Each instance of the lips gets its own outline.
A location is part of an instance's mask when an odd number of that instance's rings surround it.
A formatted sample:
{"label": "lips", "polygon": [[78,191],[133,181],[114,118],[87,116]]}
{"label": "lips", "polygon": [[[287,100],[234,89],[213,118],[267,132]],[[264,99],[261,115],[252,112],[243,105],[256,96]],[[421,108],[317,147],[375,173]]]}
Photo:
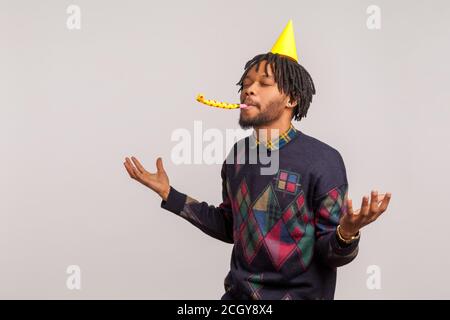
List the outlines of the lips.
{"label": "lips", "polygon": [[239,106],[243,109],[248,109],[252,107],[257,107],[257,104],[254,102],[250,100],[244,100],[246,101]]}
{"label": "lips", "polygon": [[242,109],[247,110],[252,108],[256,108],[257,107],[253,105],[241,104],[240,107]]}

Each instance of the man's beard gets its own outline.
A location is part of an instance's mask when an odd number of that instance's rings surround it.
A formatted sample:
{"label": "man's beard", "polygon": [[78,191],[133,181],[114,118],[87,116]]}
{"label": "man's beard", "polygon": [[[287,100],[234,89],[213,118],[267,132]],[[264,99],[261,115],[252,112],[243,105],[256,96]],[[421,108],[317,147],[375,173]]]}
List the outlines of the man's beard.
{"label": "man's beard", "polygon": [[253,118],[243,119],[243,113],[241,112],[239,120],[239,124],[241,128],[245,130],[257,126],[267,125],[276,120],[282,115],[283,109],[278,107],[278,103],[271,101],[268,105],[265,111],[260,113]]}

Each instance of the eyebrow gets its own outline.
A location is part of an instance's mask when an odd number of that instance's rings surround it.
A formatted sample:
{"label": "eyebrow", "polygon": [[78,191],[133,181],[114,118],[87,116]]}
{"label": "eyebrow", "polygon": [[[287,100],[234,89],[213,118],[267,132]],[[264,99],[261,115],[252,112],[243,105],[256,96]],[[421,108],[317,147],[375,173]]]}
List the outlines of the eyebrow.
{"label": "eyebrow", "polygon": [[[269,75],[263,74],[262,77],[269,78],[274,78],[273,75]],[[250,78],[247,74],[245,78],[244,79],[244,80]]]}

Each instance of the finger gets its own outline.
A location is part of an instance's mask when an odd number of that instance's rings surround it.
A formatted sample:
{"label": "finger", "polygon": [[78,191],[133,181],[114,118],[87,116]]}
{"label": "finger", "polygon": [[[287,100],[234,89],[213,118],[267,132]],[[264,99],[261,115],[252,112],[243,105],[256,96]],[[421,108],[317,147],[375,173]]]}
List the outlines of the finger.
{"label": "finger", "polygon": [[127,161],[127,159],[124,163],[124,165],[128,173],[131,178],[136,179],[136,177],[135,177],[133,172],[130,166]]}
{"label": "finger", "polygon": [[384,199],[383,200],[383,201],[380,206],[379,209],[381,213],[385,211],[386,211],[387,208],[389,204],[391,197],[391,193],[386,193],[386,195]]}
{"label": "finger", "polygon": [[145,169],[139,161],[138,159],[133,156],[131,158],[133,162],[139,171],[140,173],[144,173],[146,171]]}
{"label": "finger", "polygon": [[379,216],[385,212],[389,203],[391,196],[390,192],[389,194],[388,192],[384,198],[383,202],[381,204],[378,209],[378,212],[371,217],[370,222],[372,222],[376,220]]}
{"label": "finger", "polygon": [[137,179],[141,178],[140,177],[140,173],[130,160],[129,158],[126,158],[127,163],[133,173],[134,177]]}
{"label": "finger", "polygon": [[351,200],[350,198],[346,200],[346,206],[347,208],[345,213],[343,214],[346,215],[351,219],[355,217],[355,213],[353,209],[353,207],[352,198]]}
{"label": "finger", "polygon": [[369,214],[372,215],[377,214],[378,212],[378,191],[374,190],[372,190],[371,194],[370,209]]}
{"label": "finger", "polygon": [[165,172],[164,166],[163,165],[162,158],[160,157],[158,157],[156,162],[157,170],[157,171],[161,172]]}
{"label": "finger", "polygon": [[377,201],[378,203],[382,201],[383,201],[384,197],[385,199],[386,194],[379,194],[378,197]]}
{"label": "finger", "polygon": [[360,213],[358,213],[362,216],[367,216],[369,211],[369,197],[364,195],[361,204]]}
{"label": "finger", "polygon": [[350,199],[347,199],[347,213],[351,216],[353,216],[354,213],[353,208],[352,199],[348,198]]}

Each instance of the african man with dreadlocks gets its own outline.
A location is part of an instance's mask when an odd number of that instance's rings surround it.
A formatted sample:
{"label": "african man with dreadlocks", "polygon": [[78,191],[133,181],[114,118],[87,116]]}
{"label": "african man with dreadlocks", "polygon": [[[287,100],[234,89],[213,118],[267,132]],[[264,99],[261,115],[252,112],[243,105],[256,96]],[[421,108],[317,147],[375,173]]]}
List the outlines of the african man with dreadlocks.
{"label": "african man with dreadlocks", "polygon": [[[146,185],[162,197],[161,207],[185,219],[210,236],[233,245],[230,269],[224,280],[224,293],[222,299],[334,299],[337,268],[354,260],[357,255],[361,228],[377,219],[388,208],[391,193],[379,194],[374,190],[370,196],[363,196],[360,210],[353,210],[352,203],[348,196],[348,184],[344,162],[339,152],[327,144],[306,134],[293,126],[292,121],[306,117],[315,89],[312,78],[305,68],[298,63],[291,20],[270,52],[258,55],[246,63],[244,73],[238,83],[241,103],[239,123],[243,129],[254,128],[253,134],[235,144],[221,169],[222,187],[222,202],[218,207],[194,199],[171,186],[160,157],[156,160],[157,173],[147,172],[136,157],[126,158],[124,164],[130,177]],[[274,174],[261,174],[262,164],[237,160],[242,149],[247,160],[251,150],[264,151],[278,158],[278,168]]]}

